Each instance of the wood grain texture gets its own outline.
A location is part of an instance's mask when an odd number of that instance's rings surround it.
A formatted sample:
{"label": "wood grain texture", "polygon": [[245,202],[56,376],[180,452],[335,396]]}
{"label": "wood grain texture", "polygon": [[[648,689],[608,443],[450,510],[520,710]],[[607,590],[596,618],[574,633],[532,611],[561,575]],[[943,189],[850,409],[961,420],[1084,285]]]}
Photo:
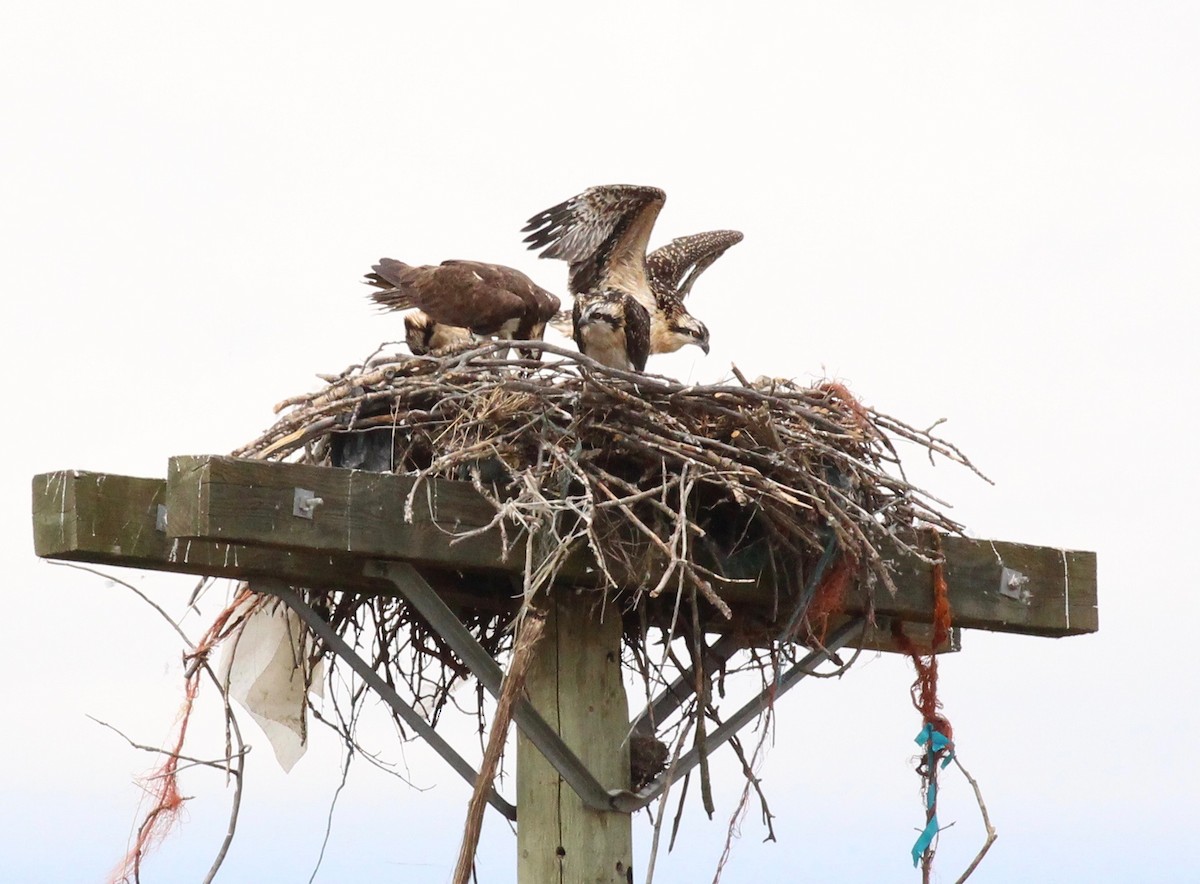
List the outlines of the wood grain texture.
{"label": "wood grain texture", "polygon": [[227,542],[171,537],[157,527],[158,507],[166,501],[166,483],[161,480],[69,470],[37,475],[33,480],[33,517],[35,554],[52,559],[247,580],[260,577],[276,577],[290,584],[323,589],[344,589],[391,594],[395,591],[387,581],[362,575],[361,559],[344,555],[314,554]]}
{"label": "wood grain texture", "polygon": [[[524,559],[516,555],[509,563],[502,561],[503,542],[499,531],[487,532],[468,542],[452,543],[454,535],[489,524],[495,511],[467,482],[426,482],[419,485],[410,477],[363,471],[212,457],[171,457],[167,481],[168,506],[171,517],[167,532],[172,536],[239,542],[329,554],[351,554],[361,558],[402,558],[412,562],[447,566],[515,570]],[[308,519],[293,514],[295,489],[310,491],[321,501]],[[405,518],[411,495],[412,521]]]}
{"label": "wood grain texture", "polygon": [[[404,522],[404,506],[415,480],[404,476],[213,457],[172,458],[168,486],[171,535],[298,548],[303,551],[392,558],[445,567],[519,571],[524,561],[522,542],[503,560],[500,531],[496,529],[452,543],[451,536],[489,525],[495,511],[468,483],[439,480],[424,482],[415,499],[411,523]],[[955,626],[1049,636],[1084,634],[1098,629],[1095,553],[945,536],[946,572]],[[877,615],[918,622],[931,621],[932,577],[930,565],[897,549],[892,553],[898,591],[893,597],[881,587],[850,593],[845,613],[861,614],[873,606]],[[756,584],[721,587],[719,591],[734,608],[757,614],[777,604],[768,573],[759,573]],[[595,586],[597,572],[582,549],[560,574],[564,582]],[[291,515],[295,487],[310,489],[323,500],[310,520]],[[1001,576],[1006,567],[1027,577],[1025,600],[1009,598],[1001,592]],[[619,578],[642,585],[655,583],[654,569],[635,565]],[[779,610],[788,611],[787,597],[779,597]],[[186,510],[183,519],[175,519],[177,508]]]}
{"label": "wood grain texture", "polygon": [[[629,789],[628,705],[622,680],[620,658],[621,618],[611,602],[603,612],[597,610],[600,600],[596,594],[558,591],[552,599],[544,633],[525,681],[529,701],[606,789]],[[518,884],[628,884],[632,860],[632,831],[630,815],[589,809],[561,779],[532,743],[519,733],[517,743]]]}
{"label": "wood grain texture", "polygon": [[[35,476],[33,483],[35,551],[47,557],[236,577],[275,576],[295,585],[386,591],[389,587],[362,576],[362,561],[375,558],[405,560],[425,568],[510,575],[524,567],[523,539],[503,558],[504,541],[497,527],[462,540],[461,534],[488,526],[495,510],[467,483],[433,479],[414,488],[413,478],[388,474],[204,456],[171,458],[165,492],[161,481],[70,471]],[[946,572],[955,627],[1049,636],[1085,634],[1099,629],[1095,553],[945,536]],[[858,587],[848,596],[845,612],[852,616],[873,607],[877,615],[919,624],[931,621],[932,577],[929,564],[895,550],[896,595]],[[773,619],[789,609],[787,596],[777,597],[767,574],[758,574],[758,584],[721,587],[720,592],[737,613],[731,626]],[[579,551],[561,574],[563,582],[596,586],[596,574],[585,551]],[[307,489],[322,500],[308,519],[293,514],[295,488]],[[1019,592],[1006,594],[1002,579],[1012,571],[1024,578]],[[638,586],[656,582],[652,568],[623,577]],[[165,534],[154,529],[155,509],[165,501],[168,514]],[[411,494],[411,522],[404,520]]]}

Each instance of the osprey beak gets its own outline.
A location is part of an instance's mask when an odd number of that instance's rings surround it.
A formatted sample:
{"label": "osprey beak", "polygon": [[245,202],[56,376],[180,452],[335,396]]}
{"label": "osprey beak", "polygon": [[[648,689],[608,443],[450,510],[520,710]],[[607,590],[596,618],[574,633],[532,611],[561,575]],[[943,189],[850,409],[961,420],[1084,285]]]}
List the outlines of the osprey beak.
{"label": "osprey beak", "polygon": [[708,355],[710,351],[710,346],[708,340],[697,341],[697,345],[701,348],[705,355]]}

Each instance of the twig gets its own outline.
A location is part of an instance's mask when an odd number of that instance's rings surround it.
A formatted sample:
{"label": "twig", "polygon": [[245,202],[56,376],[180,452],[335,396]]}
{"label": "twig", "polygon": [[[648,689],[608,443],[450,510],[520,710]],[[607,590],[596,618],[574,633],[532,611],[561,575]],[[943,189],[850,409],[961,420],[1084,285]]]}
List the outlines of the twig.
{"label": "twig", "polygon": [[512,714],[512,707],[522,691],[527,673],[533,660],[533,653],[544,633],[545,619],[542,613],[530,609],[525,614],[516,642],[512,659],[499,696],[486,751],[469,805],[462,844],[453,878],[454,884],[468,884],[482,827],[482,820],[487,800],[503,750]]}
{"label": "twig", "polygon": [[956,881],[955,884],[963,884],[979,865],[997,838],[997,833],[991,823],[978,783],[965,768],[955,752],[953,760],[970,784],[975,794],[980,810],[986,833],[986,838],[985,842],[975,857]]}
{"label": "twig", "polygon": [[[223,700],[227,732],[236,744],[236,751],[227,743],[225,772],[234,780],[234,790],[226,834],[202,884],[209,884],[215,877],[223,863],[235,833],[243,795],[245,754],[248,750],[244,743],[237,720],[229,703],[228,689],[205,660],[200,666],[217,688]],[[130,583],[105,572],[72,563],[61,563],[106,579],[131,591],[158,613],[166,620],[189,648],[195,650],[196,646],[171,617],[163,609]],[[140,875],[140,854],[134,863],[133,874],[137,880]],[[158,750],[170,758],[176,759],[184,758],[177,752]],[[143,821],[142,828],[151,823],[152,817]],[[195,762],[199,760],[186,759]]]}

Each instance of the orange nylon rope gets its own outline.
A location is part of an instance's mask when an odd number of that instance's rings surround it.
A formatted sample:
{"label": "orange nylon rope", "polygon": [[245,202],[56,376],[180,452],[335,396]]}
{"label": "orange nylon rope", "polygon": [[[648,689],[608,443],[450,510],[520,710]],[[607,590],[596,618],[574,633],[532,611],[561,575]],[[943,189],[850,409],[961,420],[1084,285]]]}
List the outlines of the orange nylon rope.
{"label": "orange nylon rope", "polygon": [[[187,664],[184,701],[180,710],[178,731],[174,746],[161,766],[143,779],[142,787],[153,804],[140,825],[133,845],[109,877],[110,884],[139,880],[141,861],[163,841],[179,818],[184,800],[178,789],[178,764],[198,690],[203,667],[210,653],[238,624],[229,625],[230,619],[246,599],[252,595],[248,587],[242,587],[228,607],[220,613],[192,652],[184,657]],[[261,598],[253,606],[261,604]]]}

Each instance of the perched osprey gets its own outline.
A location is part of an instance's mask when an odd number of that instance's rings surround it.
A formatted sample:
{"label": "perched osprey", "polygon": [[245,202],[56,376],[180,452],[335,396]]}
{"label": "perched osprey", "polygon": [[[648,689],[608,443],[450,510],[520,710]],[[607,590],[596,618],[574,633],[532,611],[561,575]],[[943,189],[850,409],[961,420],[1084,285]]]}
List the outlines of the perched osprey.
{"label": "perched osprey", "polygon": [[651,317],[650,346],[651,353],[672,352],[687,344],[695,344],[707,353],[709,348],[708,328],[689,313],[673,287],[656,286],[648,270],[646,251],[651,230],[665,200],[665,193],[658,188],[629,185],[597,186],[533,216],[523,230],[530,249],[542,249],[541,257],[567,260],[569,267],[569,289],[576,298],[604,293],[622,293],[641,303]]}
{"label": "perched osprey", "polygon": [[[540,340],[546,324],[560,308],[560,301],[555,295],[539,287],[520,271],[500,265],[473,261],[449,260],[439,265],[412,266],[385,257],[365,279],[379,290],[372,293],[372,299],[386,309],[398,310],[417,307],[436,325],[467,329],[478,337],[496,337],[509,340]],[[541,352],[520,351],[525,358],[537,358]]]}
{"label": "perched osprey", "polygon": [[[722,255],[727,249],[744,239],[742,232],[731,230],[716,230],[680,237],[646,255],[646,270],[650,286],[658,302],[673,300],[680,302],[689,294],[698,276]],[[568,337],[572,335],[572,311],[560,310],[549,324]],[[652,348],[651,353],[660,352]]]}
{"label": "perched osprey", "polygon": [[581,352],[605,365],[624,370],[643,371],[651,351],[652,322],[650,313],[638,300],[629,294],[615,289],[608,289],[597,292],[576,295],[572,313],[573,339]]}
{"label": "perched osprey", "polygon": [[462,349],[474,341],[469,329],[435,322],[428,314],[420,310],[413,310],[405,314],[406,342],[412,355],[439,355],[449,351]]}

